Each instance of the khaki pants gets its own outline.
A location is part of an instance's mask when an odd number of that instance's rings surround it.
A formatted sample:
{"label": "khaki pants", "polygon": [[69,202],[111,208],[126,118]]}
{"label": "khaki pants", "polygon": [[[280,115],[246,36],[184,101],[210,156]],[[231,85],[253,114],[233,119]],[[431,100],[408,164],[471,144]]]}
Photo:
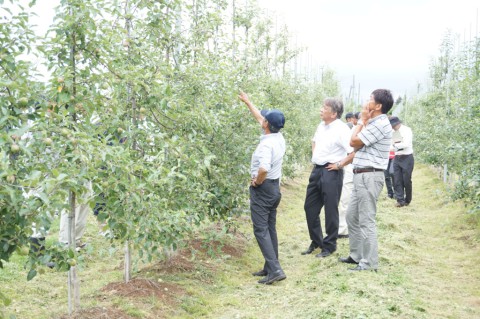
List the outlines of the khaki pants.
{"label": "khaki pants", "polygon": [[363,268],[368,269],[378,269],[378,248],[376,222],[377,200],[384,184],[384,173],[380,171],[378,172],[370,172],[354,174],[354,186],[347,212],[347,221],[349,232],[350,255],[355,261],[359,261],[359,265]]}
{"label": "khaki pants", "polygon": [[353,187],[353,165],[350,164],[344,167],[344,176],[342,190],[342,194],[340,200],[338,209],[339,211],[339,226],[338,235],[349,235],[348,228],[346,219],[346,215]]}

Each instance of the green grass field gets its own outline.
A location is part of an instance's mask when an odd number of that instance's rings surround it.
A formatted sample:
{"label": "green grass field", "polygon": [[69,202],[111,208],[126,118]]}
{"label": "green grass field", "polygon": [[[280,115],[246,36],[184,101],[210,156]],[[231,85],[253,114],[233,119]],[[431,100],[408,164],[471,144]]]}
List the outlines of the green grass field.
{"label": "green grass field", "polygon": [[[214,243],[223,243],[224,247],[192,241],[193,250],[179,253],[169,261],[137,265],[133,281],[128,285],[122,284],[123,259],[120,248],[112,249],[108,241],[98,234],[98,227],[92,215],[85,238],[90,244],[83,253],[78,268],[81,281],[81,310],[71,318],[480,318],[480,257],[479,230],[469,218],[465,208],[461,202],[452,203],[443,184],[429,167],[418,165],[414,171],[414,197],[410,207],[394,208],[395,202],[382,193],[378,205],[377,223],[379,236],[380,267],[378,272],[347,272],[348,266],[337,261],[338,257],[348,255],[348,239],[340,239],[337,252],[324,259],[299,254],[309,243],[303,207],[308,171],[295,180],[286,182],[283,188],[283,196],[277,219],[278,223],[280,260],[287,276],[286,280],[270,286],[259,285],[250,273],[259,269],[264,264],[252,232],[249,216],[238,218],[239,229],[236,234],[222,235]],[[13,314],[18,318],[68,318],[66,275],[49,269],[28,283],[23,267],[24,257],[15,255],[0,273],[0,290],[12,299],[12,304],[4,310],[7,315]],[[48,242],[52,243],[57,237],[54,228]]]}

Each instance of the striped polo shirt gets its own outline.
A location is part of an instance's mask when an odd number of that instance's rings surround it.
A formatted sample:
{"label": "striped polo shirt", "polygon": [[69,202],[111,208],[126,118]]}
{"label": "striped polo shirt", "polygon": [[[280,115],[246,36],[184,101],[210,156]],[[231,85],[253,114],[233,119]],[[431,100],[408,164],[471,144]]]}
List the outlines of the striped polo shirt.
{"label": "striped polo shirt", "polygon": [[362,168],[371,167],[379,169],[386,169],[388,165],[392,134],[393,129],[392,128],[386,114],[382,114],[372,119],[371,119],[367,125],[357,135],[364,144],[362,148],[357,151],[353,160],[353,164],[355,168]]}

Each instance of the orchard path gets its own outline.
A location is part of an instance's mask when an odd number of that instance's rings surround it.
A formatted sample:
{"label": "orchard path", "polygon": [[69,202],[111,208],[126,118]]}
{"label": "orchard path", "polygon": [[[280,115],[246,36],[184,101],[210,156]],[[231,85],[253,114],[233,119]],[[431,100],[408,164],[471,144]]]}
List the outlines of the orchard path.
{"label": "orchard path", "polygon": [[347,265],[337,262],[338,256],[348,256],[348,239],[339,240],[338,251],[332,256],[321,260],[311,255],[303,257],[300,253],[309,243],[303,208],[303,203],[308,172],[299,178],[284,185],[282,202],[279,211],[278,224],[280,259],[288,278],[271,286],[258,285],[249,272],[260,269],[262,259],[251,231],[245,231],[251,240],[247,251],[242,258],[225,264],[225,268],[220,271],[217,282],[206,297],[209,310],[204,316],[210,318],[480,318],[480,247],[477,233],[469,223],[463,204],[450,202],[443,184],[429,167],[418,165],[414,171],[414,198],[410,206],[401,208],[394,207],[394,201],[387,198],[385,191],[381,194],[378,206],[377,222],[379,237],[380,268],[378,273],[368,272],[359,273],[347,272]]}

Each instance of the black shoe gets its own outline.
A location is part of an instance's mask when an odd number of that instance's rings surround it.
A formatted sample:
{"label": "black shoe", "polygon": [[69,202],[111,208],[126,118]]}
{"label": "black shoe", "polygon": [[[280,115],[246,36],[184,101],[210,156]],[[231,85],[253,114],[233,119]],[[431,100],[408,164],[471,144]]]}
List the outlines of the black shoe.
{"label": "black shoe", "polygon": [[341,262],[351,264],[357,264],[359,263],[352,259],[351,256],[349,256],[346,258],[340,257],[338,260]]}
{"label": "black shoe", "polygon": [[359,265],[357,265],[357,266],[353,268],[350,268],[347,270],[352,271],[373,271],[377,272],[377,269],[368,269],[363,267]]}
{"label": "black shoe", "polygon": [[343,238],[349,238],[349,235],[347,234],[345,235],[339,235],[336,237],[340,239]]}
{"label": "black shoe", "polygon": [[316,255],[315,256],[315,257],[320,258],[322,258],[330,256],[335,250],[333,251],[323,250],[322,252]]}
{"label": "black shoe", "polygon": [[286,277],[286,276],[282,270],[278,270],[270,274],[258,281],[258,283],[263,284],[269,285],[277,281],[281,281],[287,278]]}
{"label": "black shoe", "polygon": [[308,249],[300,253],[303,255],[311,254],[317,247],[318,249],[318,246],[312,243],[308,248],[306,248]]}
{"label": "black shoe", "polygon": [[262,269],[262,270],[255,272],[252,273],[253,276],[267,276],[268,272],[267,274],[267,271]]}
{"label": "black shoe", "polygon": [[398,202],[394,205],[397,207],[401,207],[405,206],[405,203],[399,202]]}
{"label": "black shoe", "polygon": [[392,195],[390,194],[387,196],[391,199],[395,198],[394,197],[393,193]]}

